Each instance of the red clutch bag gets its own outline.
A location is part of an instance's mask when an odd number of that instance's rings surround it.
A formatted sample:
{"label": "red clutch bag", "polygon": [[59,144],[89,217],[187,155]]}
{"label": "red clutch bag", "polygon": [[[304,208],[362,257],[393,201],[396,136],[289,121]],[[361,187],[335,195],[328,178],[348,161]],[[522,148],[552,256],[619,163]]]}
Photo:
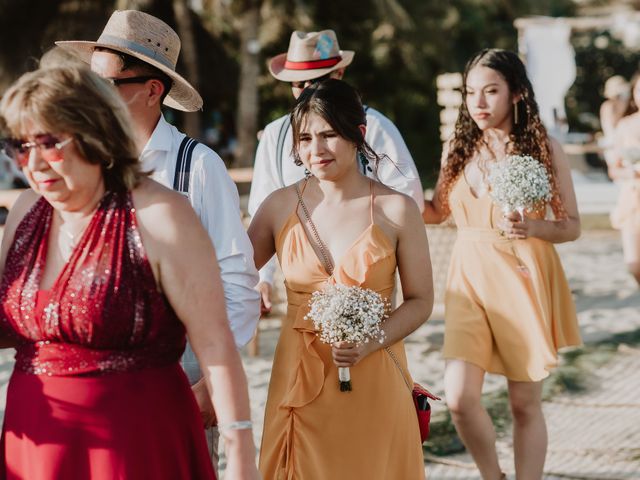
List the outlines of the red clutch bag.
{"label": "red clutch bag", "polygon": [[429,403],[429,399],[434,400],[440,400],[440,397],[435,396],[426,389],[417,383],[414,383],[412,394],[417,414],[420,433],[422,444],[428,439],[430,428],[431,408]]}

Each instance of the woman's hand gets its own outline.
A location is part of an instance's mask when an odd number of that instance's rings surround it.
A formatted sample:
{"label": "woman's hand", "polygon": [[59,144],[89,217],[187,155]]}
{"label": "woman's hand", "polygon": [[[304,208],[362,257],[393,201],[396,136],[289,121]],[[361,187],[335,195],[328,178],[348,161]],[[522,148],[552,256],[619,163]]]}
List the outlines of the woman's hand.
{"label": "woman's hand", "polygon": [[359,345],[347,342],[337,342],[332,345],[332,355],[334,363],[337,367],[343,367],[347,368],[355,365],[372,352],[376,350],[376,341],[371,341],[365,344]]}
{"label": "woman's hand", "polygon": [[256,465],[255,458],[256,451],[253,445],[252,430],[248,429],[226,431],[221,428],[221,434],[225,443],[225,451],[227,459],[227,464],[224,477],[225,480],[260,480],[261,478]]}
{"label": "woman's hand", "polygon": [[229,459],[225,470],[224,479],[227,480],[261,480],[261,477],[256,466],[255,460],[248,459],[243,462],[234,461],[233,459]]}
{"label": "woman's hand", "polygon": [[203,423],[203,427],[207,429],[217,424],[217,419],[210,395],[206,386],[206,383],[203,378],[192,386],[192,391],[197,402]]}
{"label": "woman's hand", "polygon": [[504,214],[502,220],[497,224],[501,235],[509,239],[525,239],[534,236],[531,232],[533,224],[536,221],[527,218],[526,216],[522,217],[519,212],[509,212],[511,213]]}

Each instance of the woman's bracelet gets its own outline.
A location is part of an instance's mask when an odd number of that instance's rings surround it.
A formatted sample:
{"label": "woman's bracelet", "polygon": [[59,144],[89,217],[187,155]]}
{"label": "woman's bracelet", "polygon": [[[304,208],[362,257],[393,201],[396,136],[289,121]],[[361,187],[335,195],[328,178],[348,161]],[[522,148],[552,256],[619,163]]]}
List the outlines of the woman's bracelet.
{"label": "woman's bracelet", "polygon": [[253,424],[249,419],[245,421],[237,421],[223,424],[219,424],[218,427],[221,432],[226,431],[235,430],[239,430],[252,429]]}

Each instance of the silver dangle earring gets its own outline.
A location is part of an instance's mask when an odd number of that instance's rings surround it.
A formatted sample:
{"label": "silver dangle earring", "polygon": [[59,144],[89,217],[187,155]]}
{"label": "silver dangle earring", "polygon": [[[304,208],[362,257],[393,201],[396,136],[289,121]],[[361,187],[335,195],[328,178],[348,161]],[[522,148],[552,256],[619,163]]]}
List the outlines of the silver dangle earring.
{"label": "silver dangle earring", "polygon": [[518,105],[519,101],[515,103],[514,104],[514,125],[516,125],[519,123],[518,112]]}
{"label": "silver dangle earring", "polygon": [[307,178],[308,179],[311,175],[312,177],[312,174],[305,166],[304,172],[305,178]]}

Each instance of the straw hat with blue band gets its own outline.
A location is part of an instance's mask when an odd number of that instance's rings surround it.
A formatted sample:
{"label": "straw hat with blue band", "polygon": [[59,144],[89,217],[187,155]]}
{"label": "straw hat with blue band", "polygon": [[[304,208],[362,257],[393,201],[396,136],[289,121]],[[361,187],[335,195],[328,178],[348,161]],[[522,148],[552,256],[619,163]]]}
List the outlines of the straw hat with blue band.
{"label": "straw hat with blue band", "polygon": [[348,66],[352,62],[355,52],[346,50],[340,50],[335,32],[331,30],[325,30],[318,32],[310,32],[294,31],[291,36],[288,51],[272,58],[268,63],[269,71],[276,79],[287,82],[306,81],[321,77],[333,71]]}
{"label": "straw hat with blue band", "polygon": [[96,47],[101,47],[124,53],[141,60],[165,73],[172,81],[172,87],[164,101],[165,106],[184,111],[196,111],[201,109],[203,102],[201,97],[195,89],[180,75],[175,70],[181,45],[180,39],[174,30],[161,20],[145,13],[131,10],[113,12],[98,40],[94,42],[90,41],[57,41],[57,45],[79,57],[86,63],[90,63],[93,52]]}

